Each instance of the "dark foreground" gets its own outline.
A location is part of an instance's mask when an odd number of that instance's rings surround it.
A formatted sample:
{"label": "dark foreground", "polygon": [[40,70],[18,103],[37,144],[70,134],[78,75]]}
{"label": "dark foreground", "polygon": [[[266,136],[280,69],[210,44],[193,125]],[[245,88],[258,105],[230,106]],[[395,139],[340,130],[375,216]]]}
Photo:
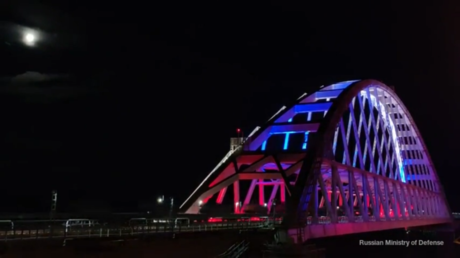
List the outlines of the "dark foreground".
{"label": "dark foreground", "polygon": [[[154,257],[158,258],[167,257],[193,257],[208,258],[215,257],[224,252],[233,244],[243,239],[250,242],[250,249],[245,257],[263,257],[262,252],[264,243],[272,241],[273,231],[253,232],[232,231],[234,232],[190,233],[178,234],[174,236],[170,235],[157,236],[148,238],[99,240],[68,240],[64,247],[62,240],[58,241],[5,242],[1,247],[2,258],[15,257],[38,257],[59,258],[64,257],[68,258],[77,257],[109,257],[118,258],[127,257],[131,258]],[[446,231],[412,231],[408,234],[403,230],[387,231],[330,238],[311,241],[307,244],[314,244],[319,248],[324,248],[326,253],[320,257],[341,257],[348,255],[355,257],[375,258],[382,257],[430,257],[456,258],[460,257],[460,246],[453,243],[455,233]],[[422,240],[443,241],[443,245],[421,246],[366,246],[360,245],[360,240],[367,241],[380,241],[393,240],[416,241]]]}
{"label": "dark foreground", "polygon": [[221,232],[217,231],[211,233],[207,232],[197,233],[185,233],[173,235],[169,234],[155,236],[146,238],[118,239],[108,239],[68,240],[63,247],[63,240],[45,241],[33,241],[4,242],[1,251],[0,258],[26,257],[68,258],[77,257],[99,257],[122,258],[127,257],[132,258],[153,257],[158,258],[169,257],[194,257],[207,258],[215,257],[225,252],[230,246],[239,241],[244,237],[252,236],[251,242],[260,247],[274,232],[256,232],[252,233],[236,231],[231,231]]}

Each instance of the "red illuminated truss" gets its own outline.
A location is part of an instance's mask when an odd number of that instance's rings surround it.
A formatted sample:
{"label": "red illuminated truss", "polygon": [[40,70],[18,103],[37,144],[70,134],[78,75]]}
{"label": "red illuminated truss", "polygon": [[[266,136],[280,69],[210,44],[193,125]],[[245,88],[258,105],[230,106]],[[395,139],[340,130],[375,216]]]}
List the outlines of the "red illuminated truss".
{"label": "red illuminated truss", "polygon": [[[436,172],[422,138],[410,114],[392,89],[380,82],[373,80],[343,82],[324,87],[313,93],[302,95],[294,105],[288,108],[284,107],[271,118],[264,126],[256,128],[248,137],[233,139],[233,145],[230,151],[218,165],[180,207],[184,213],[199,213],[201,207],[214,197],[217,204],[222,204],[228,187],[233,186],[233,213],[245,213],[246,207],[254,201],[253,195],[257,195],[256,204],[267,208],[271,212],[274,199],[277,205],[285,205],[288,196],[287,218],[291,221],[289,233],[298,240],[351,233],[445,223],[451,220],[449,208]],[[241,196],[240,181],[250,181],[245,194]]]}

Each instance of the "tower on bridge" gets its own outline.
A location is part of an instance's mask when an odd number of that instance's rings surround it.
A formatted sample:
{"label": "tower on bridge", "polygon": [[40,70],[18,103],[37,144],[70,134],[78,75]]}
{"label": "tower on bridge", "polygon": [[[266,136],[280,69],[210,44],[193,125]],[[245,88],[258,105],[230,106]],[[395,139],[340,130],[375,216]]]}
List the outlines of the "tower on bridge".
{"label": "tower on bridge", "polygon": [[265,212],[271,212],[273,200],[280,200],[276,203],[286,207],[286,199],[290,198],[286,210],[292,234],[301,239],[388,229],[451,222],[450,213],[437,173],[422,138],[410,114],[393,89],[378,81],[372,80],[356,80],[342,82],[323,87],[314,93],[302,95],[293,106],[282,108],[262,126],[256,128],[247,137],[233,138],[231,150],[181,206],[181,211],[187,213],[200,213],[201,206],[209,202],[223,205],[228,188],[232,189],[232,212],[238,214],[250,212],[249,206],[267,207]]}

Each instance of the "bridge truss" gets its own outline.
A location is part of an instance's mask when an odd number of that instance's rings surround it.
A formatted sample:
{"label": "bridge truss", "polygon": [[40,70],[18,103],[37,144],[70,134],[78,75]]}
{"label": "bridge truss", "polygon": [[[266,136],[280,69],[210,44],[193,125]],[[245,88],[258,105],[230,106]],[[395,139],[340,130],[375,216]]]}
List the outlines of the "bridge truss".
{"label": "bridge truss", "polygon": [[[391,88],[376,80],[345,81],[322,88],[311,94],[303,94],[292,107],[280,109],[263,127],[257,127],[246,139],[240,139],[240,144],[233,148],[181,206],[184,213],[199,213],[201,206],[212,200],[221,205],[228,190],[232,185],[234,213],[245,213],[254,199],[258,199],[258,205],[266,207],[269,213],[273,208],[275,199],[277,205],[285,205],[291,224],[290,234],[302,240],[310,238],[396,228],[447,223],[451,221],[449,208],[440,182],[423,140],[411,116],[402,102]],[[245,182],[249,182],[247,188],[239,186]],[[247,192],[241,197],[242,189]]]}

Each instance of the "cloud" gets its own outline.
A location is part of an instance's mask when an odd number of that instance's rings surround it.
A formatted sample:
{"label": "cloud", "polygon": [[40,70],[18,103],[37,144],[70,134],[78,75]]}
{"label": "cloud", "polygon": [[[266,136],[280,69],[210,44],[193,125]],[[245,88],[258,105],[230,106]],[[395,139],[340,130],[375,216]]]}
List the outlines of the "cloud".
{"label": "cloud", "polygon": [[62,79],[68,78],[68,76],[66,75],[56,75],[44,74],[37,72],[36,72],[29,71],[22,74],[14,76],[15,77],[11,78],[10,83],[15,84],[35,83],[39,82],[43,82]]}
{"label": "cloud", "polygon": [[77,82],[67,75],[55,74],[44,74],[42,73],[29,71],[10,78],[3,79],[3,85],[0,89],[0,92],[13,95],[18,96],[28,101],[37,102],[46,102],[74,98],[88,93],[91,90],[83,84]]}

